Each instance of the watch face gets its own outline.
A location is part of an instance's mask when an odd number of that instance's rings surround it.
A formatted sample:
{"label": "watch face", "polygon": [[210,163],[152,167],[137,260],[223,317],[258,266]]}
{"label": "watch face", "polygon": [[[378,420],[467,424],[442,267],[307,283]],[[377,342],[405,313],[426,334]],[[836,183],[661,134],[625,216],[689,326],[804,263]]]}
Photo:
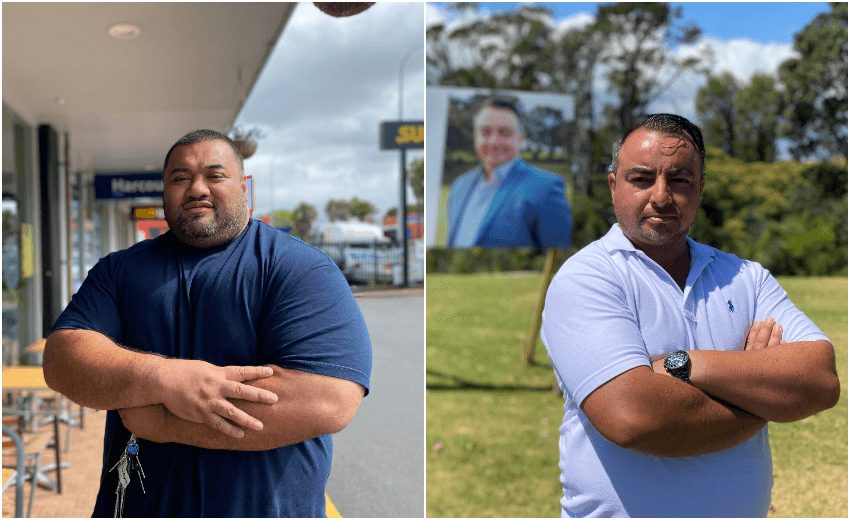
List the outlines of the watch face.
{"label": "watch face", "polygon": [[669,353],[664,362],[665,369],[670,370],[676,370],[685,367],[689,359],[688,354],[684,351],[676,351]]}

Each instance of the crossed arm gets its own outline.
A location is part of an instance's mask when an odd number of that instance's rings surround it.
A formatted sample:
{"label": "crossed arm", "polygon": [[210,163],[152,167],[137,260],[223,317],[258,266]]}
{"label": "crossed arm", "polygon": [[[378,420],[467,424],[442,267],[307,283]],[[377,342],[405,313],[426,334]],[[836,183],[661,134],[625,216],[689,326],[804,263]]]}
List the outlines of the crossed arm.
{"label": "crossed arm", "polygon": [[663,359],[652,360],[652,368],[643,365],[623,373],[598,388],[580,405],[590,421],[603,437],[622,447],[651,455],[673,457],[695,456],[727,449],[747,440],[759,432],[768,421],[794,421],[835,406],[840,392],[832,345],[825,341],[785,343],[781,338],[782,329],[769,318],[763,322],[757,322],[750,331],[745,351],[688,351],[691,358],[691,385],[665,374]]}
{"label": "crossed arm", "polygon": [[327,433],[333,433],[345,427],[353,417],[364,394],[363,387],[351,381],[294,370],[287,370],[273,365],[264,367],[220,367],[198,360],[170,359],[121,347],[97,332],[81,330],[57,330],[48,337],[43,363],[46,380],[49,386],[79,404],[96,409],[119,410],[125,426],[138,437],[156,442],[175,442],[213,449],[249,450],[265,450],[296,443]]}

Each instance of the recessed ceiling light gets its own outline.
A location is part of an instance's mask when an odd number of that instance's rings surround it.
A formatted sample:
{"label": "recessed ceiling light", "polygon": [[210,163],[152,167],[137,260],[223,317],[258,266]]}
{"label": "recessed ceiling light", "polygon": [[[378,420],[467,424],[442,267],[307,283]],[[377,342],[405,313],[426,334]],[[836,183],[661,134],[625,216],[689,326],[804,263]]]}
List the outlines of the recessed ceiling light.
{"label": "recessed ceiling light", "polygon": [[107,31],[110,36],[116,39],[123,40],[127,40],[135,38],[140,35],[141,30],[139,26],[129,23],[117,23],[109,27]]}
{"label": "recessed ceiling light", "polygon": [[54,100],[56,104],[60,105],[64,105],[66,102],[64,98],[62,97],[58,97]]}

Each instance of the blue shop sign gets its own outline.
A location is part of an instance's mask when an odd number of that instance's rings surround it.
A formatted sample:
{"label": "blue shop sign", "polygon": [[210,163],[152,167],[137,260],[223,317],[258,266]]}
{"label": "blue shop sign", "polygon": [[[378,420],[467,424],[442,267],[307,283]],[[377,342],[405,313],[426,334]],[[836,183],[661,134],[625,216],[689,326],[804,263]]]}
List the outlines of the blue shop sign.
{"label": "blue shop sign", "polygon": [[106,175],[94,175],[95,199],[121,199],[145,197],[162,197],[164,189],[161,173],[149,173]]}

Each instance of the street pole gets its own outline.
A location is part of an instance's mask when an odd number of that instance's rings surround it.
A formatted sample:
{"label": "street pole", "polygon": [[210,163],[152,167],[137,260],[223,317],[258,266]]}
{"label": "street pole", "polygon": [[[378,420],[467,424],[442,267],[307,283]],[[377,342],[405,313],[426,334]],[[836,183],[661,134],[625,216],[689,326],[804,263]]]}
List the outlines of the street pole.
{"label": "street pole", "polygon": [[[401,150],[401,200],[398,214],[398,231],[400,240],[402,247],[403,269],[403,287],[407,287],[409,282],[408,277],[407,232],[406,221],[406,186],[407,182],[406,177],[407,172],[406,167],[406,151],[403,147]],[[403,71],[406,61],[418,50],[422,50],[422,44],[418,44],[408,50],[401,61],[399,69],[399,109],[398,122],[403,121]]]}

